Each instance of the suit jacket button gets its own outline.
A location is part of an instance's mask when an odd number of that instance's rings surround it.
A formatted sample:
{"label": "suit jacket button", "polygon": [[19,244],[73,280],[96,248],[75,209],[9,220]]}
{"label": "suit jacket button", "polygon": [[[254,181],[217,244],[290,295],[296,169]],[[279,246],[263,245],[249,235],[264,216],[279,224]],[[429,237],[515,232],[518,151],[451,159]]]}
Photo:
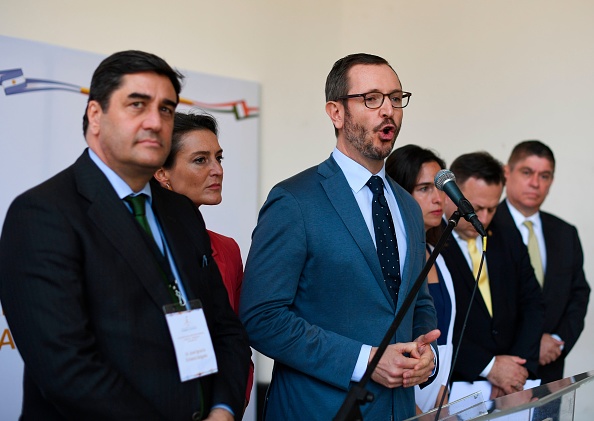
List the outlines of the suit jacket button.
{"label": "suit jacket button", "polygon": [[494,329],[493,331],[492,329],[492,334],[494,335],[498,335],[499,332],[498,331]]}
{"label": "suit jacket button", "polygon": [[192,421],[198,421],[202,420],[201,414],[202,413],[198,411],[192,414]]}

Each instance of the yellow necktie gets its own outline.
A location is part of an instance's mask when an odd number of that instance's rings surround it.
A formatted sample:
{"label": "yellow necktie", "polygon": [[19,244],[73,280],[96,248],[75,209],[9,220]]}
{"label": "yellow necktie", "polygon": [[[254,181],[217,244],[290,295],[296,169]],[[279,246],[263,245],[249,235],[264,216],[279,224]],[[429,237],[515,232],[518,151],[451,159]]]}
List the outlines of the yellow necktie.
{"label": "yellow necktie", "polygon": [[[483,266],[480,277],[478,281],[478,286],[482,296],[490,315],[492,316],[492,304],[489,280],[485,264]],[[473,269],[473,274],[476,279],[480,263],[482,252],[477,248],[476,239],[469,239],[467,243],[468,245],[468,250],[472,261]]]}
{"label": "yellow necktie", "polygon": [[533,222],[527,220],[522,223],[528,228],[529,235],[528,238],[528,242],[527,246],[532,267],[533,267],[536,277],[542,288],[544,279],[544,274],[541,257],[538,241],[534,232],[533,227]]}

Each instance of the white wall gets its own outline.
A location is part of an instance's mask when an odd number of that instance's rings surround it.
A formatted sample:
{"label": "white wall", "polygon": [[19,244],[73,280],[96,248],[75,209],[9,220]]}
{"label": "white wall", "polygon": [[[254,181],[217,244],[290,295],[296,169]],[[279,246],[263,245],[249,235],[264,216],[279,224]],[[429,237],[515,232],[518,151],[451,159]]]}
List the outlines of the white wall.
{"label": "white wall", "polygon": [[[262,84],[260,204],[273,184],[326,158],[334,145],[333,130],[324,110],[324,80],[334,61],[349,53],[363,51],[378,54],[388,59],[398,72],[406,89],[413,92],[398,144],[415,143],[438,150],[449,163],[459,154],[485,148],[503,161],[516,142],[535,137],[550,145],[557,156],[557,175],[545,209],[563,217],[578,226],[586,255],[585,272],[594,280],[594,226],[589,215],[594,205],[592,190],[594,139],[590,116],[594,95],[594,3],[586,0],[465,0],[431,1],[377,0],[368,3],[360,0],[221,0],[215,1],[175,0],[166,4],[152,0],[104,0],[97,2],[59,0],[10,2],[1,0],[0,34],[106,54],[131,47],[154,52],[180,68],[257,81]],[[594,331],[594,311],[589,311],[586,330],[568,360],[565,374],[569,375],[594,369],[594,355],[591,338]],[[583,398],[578,400],[576,420],[586,420],[594,410],[594,403]]]}

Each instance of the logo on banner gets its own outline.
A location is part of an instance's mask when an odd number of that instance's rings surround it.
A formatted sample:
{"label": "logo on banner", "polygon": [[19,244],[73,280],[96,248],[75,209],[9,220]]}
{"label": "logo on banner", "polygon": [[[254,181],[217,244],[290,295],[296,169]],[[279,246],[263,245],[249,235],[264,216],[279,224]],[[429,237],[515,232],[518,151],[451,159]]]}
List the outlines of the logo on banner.
{"label": "logo on banner", "polygon": [[[0,351],[1,351],[6,347],[13,350],[16,349],[10,330],[7,327],[2,330],[1,329],[0,344]],[[2,311],[2,316],[5,321],[3,310]]]}

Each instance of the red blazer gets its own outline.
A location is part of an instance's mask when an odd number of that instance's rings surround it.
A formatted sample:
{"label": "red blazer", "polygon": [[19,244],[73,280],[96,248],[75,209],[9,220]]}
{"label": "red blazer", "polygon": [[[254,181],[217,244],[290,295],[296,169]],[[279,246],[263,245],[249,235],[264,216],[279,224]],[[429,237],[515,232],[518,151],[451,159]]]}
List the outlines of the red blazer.
{"label": "red blazer", "polygon": [[[211,241],[212,254],[221,274],[222,279],[228,293],[231,306],[235,313],[238,314],[241,288],[243,279],[243,266],[239,246],[233,238],[227,237],[209,230],[207,230]],[[251,391],[253,384],[254,369],[253,362],[251,362],[246,393],[246,402],[249,402]]]}
{"label": "red blazer", "polygon": [[243,277],[243,266],[239,246],[233,238],[227,237],[209,230],[207,230],[210,238],[213,257],[221,274],[223,282],[228,292],[230,303],[234,311],[238,313],[240,293]]}

